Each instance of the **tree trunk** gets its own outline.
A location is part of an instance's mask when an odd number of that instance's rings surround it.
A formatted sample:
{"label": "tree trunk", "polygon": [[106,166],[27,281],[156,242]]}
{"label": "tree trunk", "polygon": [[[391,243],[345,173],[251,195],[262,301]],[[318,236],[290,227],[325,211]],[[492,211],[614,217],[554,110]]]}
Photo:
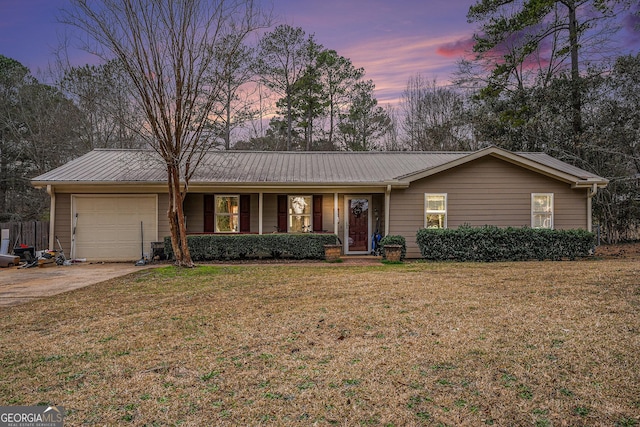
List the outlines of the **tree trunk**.
{"label": "tree trunk", "polygon": [[307,145],[306,149],[307,151],[311,151],[312,147],[312,141],[313,123],[312,112],[311,107],[312,109],[312,105],[310,102],[310,105],[307,116],[307,124],[308,122],[307,130],[308,134],[307,139]]}
{"label": "tree trunk", "polygon": [[292,102],[291,98],[290,89],[287,89],[287,96],[286,94],[287,102],[287,151],[291,151],[292,141],[292,109],[291,102]]}
{"label": "tree trunk", "polygon": [[230,144],[231,122],[231,110],[232,92],[233,92],[231,83],[228,79],[226,83],[227,83],[226,91],[225,96],[226,94],[226,106],[225,104],[226,113],[225,128],[224,132],[225,148],[226,150],[230,150]]}
{"label": "tree trunk", "polygon": [[194,267],[190,254],[187,241],[187,235],[183,207],[184,195],[181,190],[181,186],[178,166],[172,164],[168,166],[168,177],[169,205],[167,213],[170,225],[172,247],[174,252],[175,261],[176,265],[184,267]]}
{"label": "tree trunk", "polygon": [[6,204],[8,185],[7,160],[8,155],[5,151],[4,146],[4,142],[2,134],[0,130],[0,213],[7,213]]}
{"label": "tree trunk", "polygon": [[329,128],[328,143],[332,150],[334,149],[333,144],[334,121],[334,102],[332,97],[330,100],[330,112],[329,116],[330,122]]}
{"label": "tree trunk", "polygon": [[229,98],[226,107],[226,119],[224,135],[225,143],[225,148],[226,150],[230,150],[230,144],[231,122],[231,103]]}
{"label": "tree trunk", "polygon": [[569,14],[569,35],[571,62],[571,95],[572,117],[572,124],[574,148],[579,151],[579,140],[582,129],[581,104],[581,95],[578,51],[579,47],[578,42],[578,31],[576,15],[576,6],[575,2],[568,2]]}

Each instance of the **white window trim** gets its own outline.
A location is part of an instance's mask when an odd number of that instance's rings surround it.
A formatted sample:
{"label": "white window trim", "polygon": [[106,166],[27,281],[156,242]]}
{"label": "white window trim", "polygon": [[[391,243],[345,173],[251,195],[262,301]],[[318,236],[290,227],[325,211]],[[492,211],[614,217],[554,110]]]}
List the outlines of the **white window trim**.
{"label": "white window trim", "polygon": [[[240,194],[214,194],[214,233],[240,233]],[[219,213],[217,208],[218,204],[217,203],[218,197],[226,197],[230,198],[233,197],[237,198],[238,204],[238,214],[228,213]],[[236,216],[237,218],[238,230],[236,231],[230,230],[232,231],[217,231],[217,220],[218,216]]]}
{"label": "white window trim", "polygon": [[[554,193],[531,193],[531,228],[551,229],[553,230],[555,226],[554,221],[555,223],[555,210]],[[534,210],[535,206],[535,198],[539,196],[546,196],[550,197],[550,205],[551,209],[550,212],[539,212]],[[534,227],[534,219],[535,215],[542,213],[550,213],[550,223],[548,227]]]}
{"label": "white window trim", "polygon": [[[427,228],[428,224],[427,223],[427,215],[432,214],[444,214],[444,220],[443,229],[448,228],[447,222],[448,222],[448,193],[425,193],[424,198],[424,208],[423,213],[424,211],[423,217],[424,223],[423,227]],[[444,196],[444,210],[428,210],[428,196]]]}

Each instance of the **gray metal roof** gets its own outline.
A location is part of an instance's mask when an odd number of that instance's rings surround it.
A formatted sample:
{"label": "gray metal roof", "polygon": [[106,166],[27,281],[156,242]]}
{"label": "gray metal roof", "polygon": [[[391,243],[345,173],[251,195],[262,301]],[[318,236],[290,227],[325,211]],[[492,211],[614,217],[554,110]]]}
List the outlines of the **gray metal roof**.
{"label": "gray metal roof", "polygon": [[544,153],[538,152],[522,152],[517,154],[528,159],[533,161],[558,170],[559,171],[578,177],[585,180],[604,180],[603,178],[587,171],[562,161]]}
{"label": "gray metal roof", "polygon": [[[464,161],[465,157],[475,157],[487,149],[477,152],[267,152],[245,151],[212,151],[207,153],[190,183],[245,184],[278,184],[283,185],[316,184],[369,185],[412,181],[411,176],[437,168],[445,167],[448,163]],[[88,184],[129,183],[162,183],[166,181],[164,166],[155,152],[148,150],[126,150],[98,149],[31,180],[34,185],[83,183]],[[597,180],[607,182],[602,178],[541,153],[513,153],[493,147],[492,152],[504,153],[517,160],[522,159],[576,177],[576,180]]]}

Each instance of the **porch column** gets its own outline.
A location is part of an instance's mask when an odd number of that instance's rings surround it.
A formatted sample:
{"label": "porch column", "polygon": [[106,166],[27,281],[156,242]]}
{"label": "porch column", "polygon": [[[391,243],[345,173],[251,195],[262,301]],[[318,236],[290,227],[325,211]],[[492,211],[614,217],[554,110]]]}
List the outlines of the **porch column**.
{"label": "porch column", "polygon": [[259,229],[258,231],[261,236],[263,233],[263,194],[261,191],[259,194]]}
{"label": "porch column", "polygon": [[338,197],[338,193],[334,193],[334,232],[337,236],[339,232],[339,216]]}
{"label": "porch column", "polygon": [[384,206],[385,212],[385,236],[389,235],[390,213],[390,201],[391,189],[391,185],[387,185],[387,188],[385,192],[385,208]]}
{"label": "porch column", "polygon": [[592,217],[592,198],[588,196],[587,201],[587,231],[589,232],[593,232]]}
{"label": "porch column", "polygon": [[[50,223],[49,230],[48,249],[54,250],[55,246],[54,244],[55,230],[56,208],[56,197],[54,189],[52,185],[47,185],[47,192],[50,196],[50,217],[49,219]],[[76,254],[70,254],[71,258]],[[41,250],[47,248],[40,248]]]}

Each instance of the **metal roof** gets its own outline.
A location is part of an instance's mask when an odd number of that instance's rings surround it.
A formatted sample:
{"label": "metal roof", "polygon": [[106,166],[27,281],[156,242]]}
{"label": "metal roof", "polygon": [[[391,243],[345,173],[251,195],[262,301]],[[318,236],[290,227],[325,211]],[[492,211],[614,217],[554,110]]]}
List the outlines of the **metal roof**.
{"label": "metal roof", "polygon": [[[521,160],[529,166],[538,164],[545,169],[557,171],[559,175],[570,175],[578,181],[595,181],[606,183],[605,179],[541,153],[513,153],[494,147],[474,152],[269,152],[247,151],[212,151],[208,152],[191,180],[191,184],[204,183],[231,184],[272,184],[287,185],[310,184],[371,185],[393,183],[410,183],[413,177],[430,170],[446,168],[449,163],[455,164],[487,154],[503,154],[516,161]],[[155,152],[150,150],[131,150],[97,149],[53,170],[32,179],[33,185],[61,184],[166,183],[166,174],[163,163]]]}

